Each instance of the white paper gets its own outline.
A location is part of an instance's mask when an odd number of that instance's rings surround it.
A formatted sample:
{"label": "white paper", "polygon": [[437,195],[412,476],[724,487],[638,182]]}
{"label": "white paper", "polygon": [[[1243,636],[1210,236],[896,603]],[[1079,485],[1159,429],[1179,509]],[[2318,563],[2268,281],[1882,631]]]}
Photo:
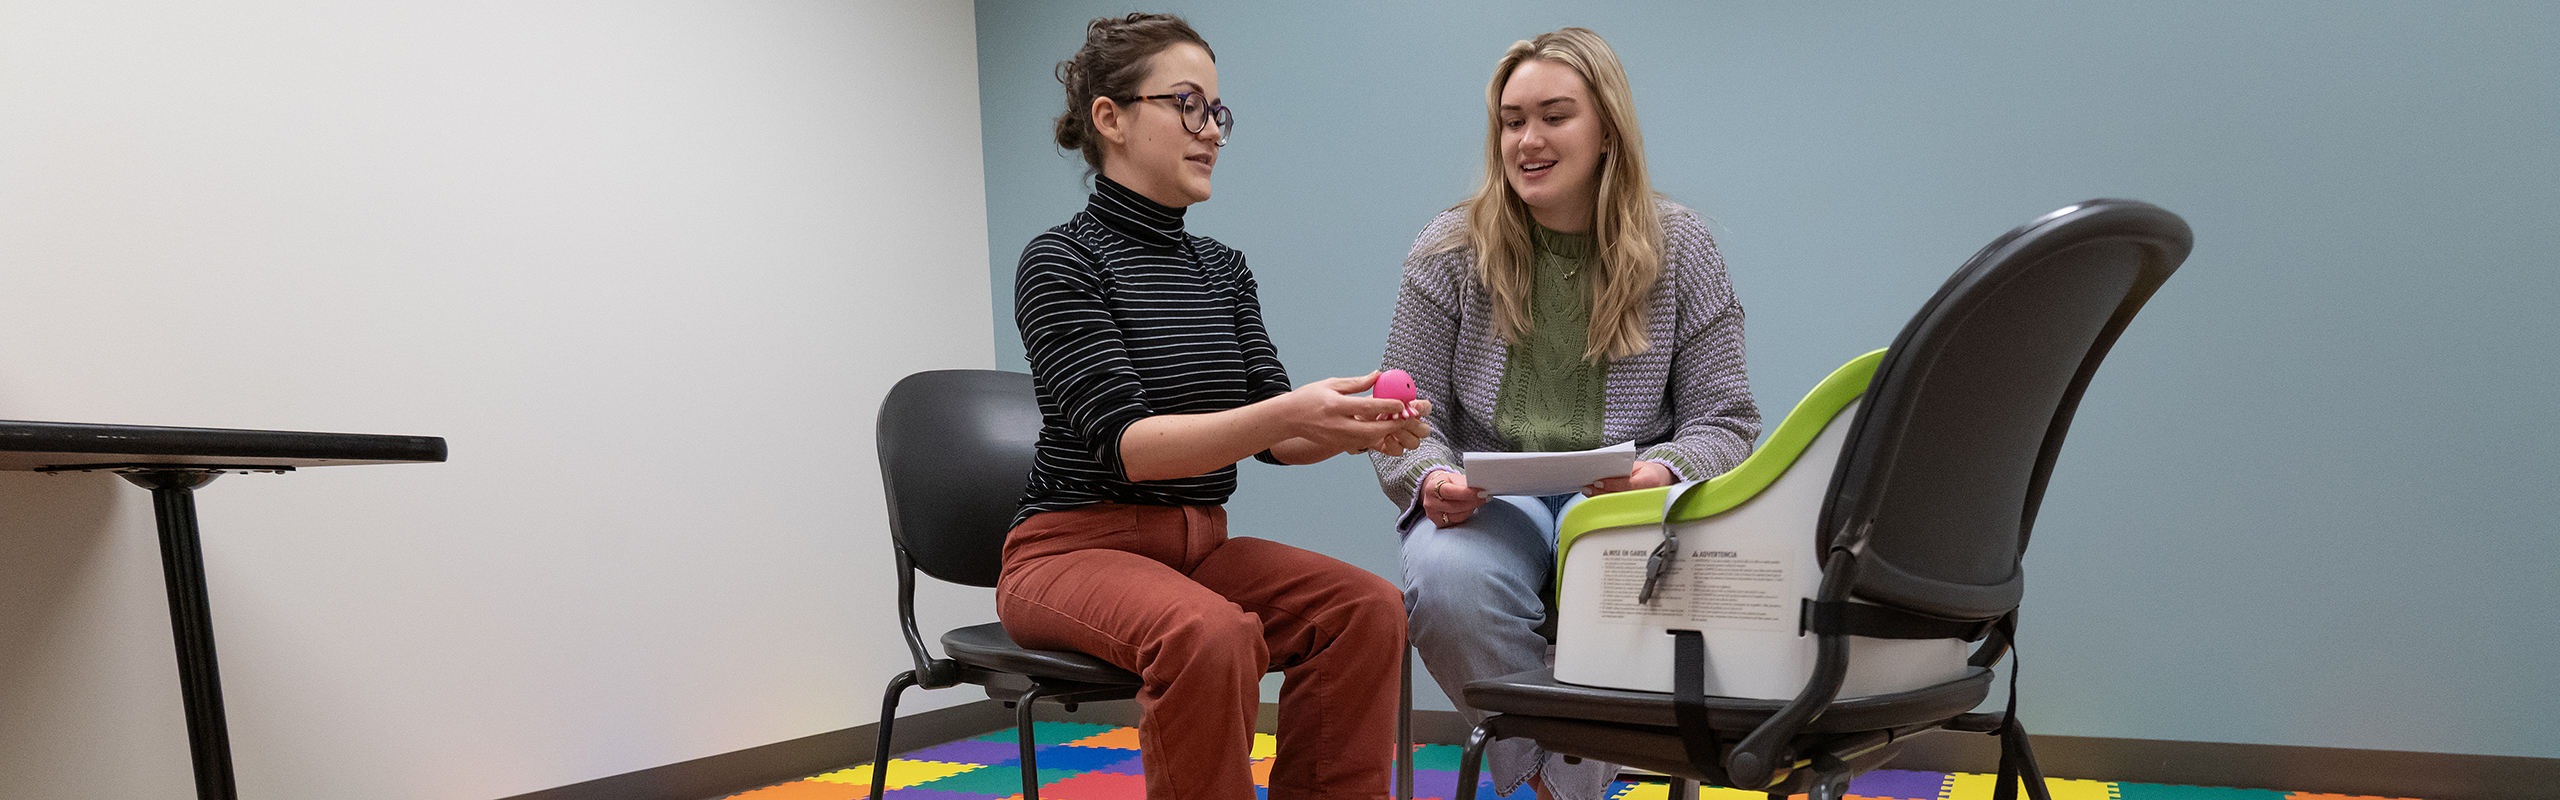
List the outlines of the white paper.
{"label": "white paper", "polygon": [[1490,494],[1539,496],[1581,491],[1585,485],[1603,478],[1630,475],[1638,451],[1633,441],[1591,450],[1563,452],[1466,452],[1463,457],[1467,486],[1487,490]]}

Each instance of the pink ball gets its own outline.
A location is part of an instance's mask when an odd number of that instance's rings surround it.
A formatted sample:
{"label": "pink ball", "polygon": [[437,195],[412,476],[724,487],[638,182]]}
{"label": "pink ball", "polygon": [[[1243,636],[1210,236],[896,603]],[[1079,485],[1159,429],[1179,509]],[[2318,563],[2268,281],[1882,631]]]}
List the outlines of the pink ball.
{"label": "pink ball", "polygon": [[1373,388],[1372,397],[1409,402],[1418,398],[1417,390],[1411,377],[1404,371],[1397,369],[1387,369],[1379,376]]}

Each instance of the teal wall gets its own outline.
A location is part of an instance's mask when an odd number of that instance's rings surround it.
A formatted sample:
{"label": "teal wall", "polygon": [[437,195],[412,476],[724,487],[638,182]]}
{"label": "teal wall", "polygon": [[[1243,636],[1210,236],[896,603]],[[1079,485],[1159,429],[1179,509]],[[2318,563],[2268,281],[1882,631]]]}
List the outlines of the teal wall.
{"label": "teal wall", "polygon": [[[2560,604],[2560,426],[2549,420],[2560,385],[2542,359],[2560,345],[2560,264],[2560,5],[2344,3],[1878,4],[1538,3],[1506,1],[1430,4],[1173,2],[1215,45],[1237,131],[1192,228],[1248,252],[1280,350],[1298,381],[1366,371],[1378,359],[1401,258],[1425,220],[1469,189],[1480,159],[1482,84],[1510,41],[1574,23],[1607,35],[1629,67],[1660,189],[1711,217],[1748,313],[1751,378],[1773,419],[1836,364],[1884,343],[1948,273],[1992,237],[2043,212],[2094,196],[2142,198],[2182,214],[2196,230],[2196,253],[2126,334],[2086,397],[2039,520],[2025,615],[2025,717],[2039,733],[2560,757],[2560,632],[2547,610]],[[1025,240],[1081,208],[1080,161],[1052,149],[1048,121],[1063,104],[1050,67],[1077,47],[1084,19],[1131,10],[1115,3],[979,1],[980,80],[999,367],[1024,368],[1010,319],[1012,266]],[[1359,461],[1283,469],[1250,464],[1233,507],[1237,532],[1293,542],[1395,576],[1391,509]]]}

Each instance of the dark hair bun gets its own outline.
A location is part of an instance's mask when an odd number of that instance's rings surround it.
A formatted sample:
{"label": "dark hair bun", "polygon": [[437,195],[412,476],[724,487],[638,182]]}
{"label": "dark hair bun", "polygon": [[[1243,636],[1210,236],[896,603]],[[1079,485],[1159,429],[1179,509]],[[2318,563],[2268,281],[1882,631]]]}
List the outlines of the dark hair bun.
{"label": "dark hair bun", "polygon": [[1152,57],[1177,43],[1196,44],[1214,60],[1214,51],[1184,20],[1171,14],[1133,13],[1126,16],[1096,18],[1088,24],[1085,42],[1072,59],[1058,63],[1053,73],[1065,90],[1066,111],[1055,120],[1054,137],[1059,149],[1081,151],[1090,173],[1101,170],[1102,157],[1090,112],[1093,99],[1129,97],[1149,77]]}

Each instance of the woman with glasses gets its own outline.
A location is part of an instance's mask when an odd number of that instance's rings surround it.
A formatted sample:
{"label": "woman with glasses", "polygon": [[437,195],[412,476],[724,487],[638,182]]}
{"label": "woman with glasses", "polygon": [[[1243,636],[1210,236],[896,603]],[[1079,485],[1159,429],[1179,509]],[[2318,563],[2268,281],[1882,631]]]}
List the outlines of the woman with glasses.
{"label": "woman with glasses", "polygon": [[1236,486],[1235,462],[1250,457],[1277,464],[1309,464],[1345,452],[1403,453],[1426,435],[1427,404],[1361,397],[1377,377],[1331,378],[1293,389],[1261,321],[1255,283],[1241,253],[1184,229],[1185,208],[1211,197],[1211,176],[1234,120],[1219,98],[1215,58],[1204,40],[1176,16],[1136,14],[1092,21],[1081,51],[1056,69],[1068,102],[1054,129],[1058,146],[1082,152],[1095,188],[1082,212],[1029,242],[1018,263],[1015,309],[1043,419],[1034,466],[1003,555],[997,609],[1010,636],[1024,647],[1087,652],[1140,675],[1142,763],[1149,797],[1213,800],[1255,800],[1249,755],[1262,674],[1282,670],[1277,757],[1268,781],[1270,798],[1383,798],[1388,787],[1398,690],[1392,678],[1404,657],[1404,613],[1394,585],[1358,567],[1283,544],[1226,534],[1223,504]]}
{"label": "woman with glasses", "polygon": [[[1580,497],[1710,478],[1738,464],[1751,450],[1761,423],[1743,371],[1743,316],[1713,242],[1695,214],[1655,193],[1649,182],[1628,79],[1609,45],[1589,29],[1566,28],[1511,45],[1488,84],[1484,178],[1475,193],[1428,224],[1406,260],[1383,363],[1410,373],[1423,396],[1434,400],[1430,436],[1416,448],[1371,456],[1385,494],[1405,510],[1398,523],[1412,639],[1429,670],[1472,723],[1485,715],[1465,705],[1460,689],[1469,682],[1536,669],[1544,664],[1557,520]],[[1468,484],[1462,452],[1584,450],[1633,440],[1640,450],[1631,474],[1597,480],[1577,494],[1490,497]],[[1571,765],[1523,738],[1489,746],[1496,787],[1506,795],[1527,782],[1546,800],[1598,800],[1617,767],[1589,759]]]}

